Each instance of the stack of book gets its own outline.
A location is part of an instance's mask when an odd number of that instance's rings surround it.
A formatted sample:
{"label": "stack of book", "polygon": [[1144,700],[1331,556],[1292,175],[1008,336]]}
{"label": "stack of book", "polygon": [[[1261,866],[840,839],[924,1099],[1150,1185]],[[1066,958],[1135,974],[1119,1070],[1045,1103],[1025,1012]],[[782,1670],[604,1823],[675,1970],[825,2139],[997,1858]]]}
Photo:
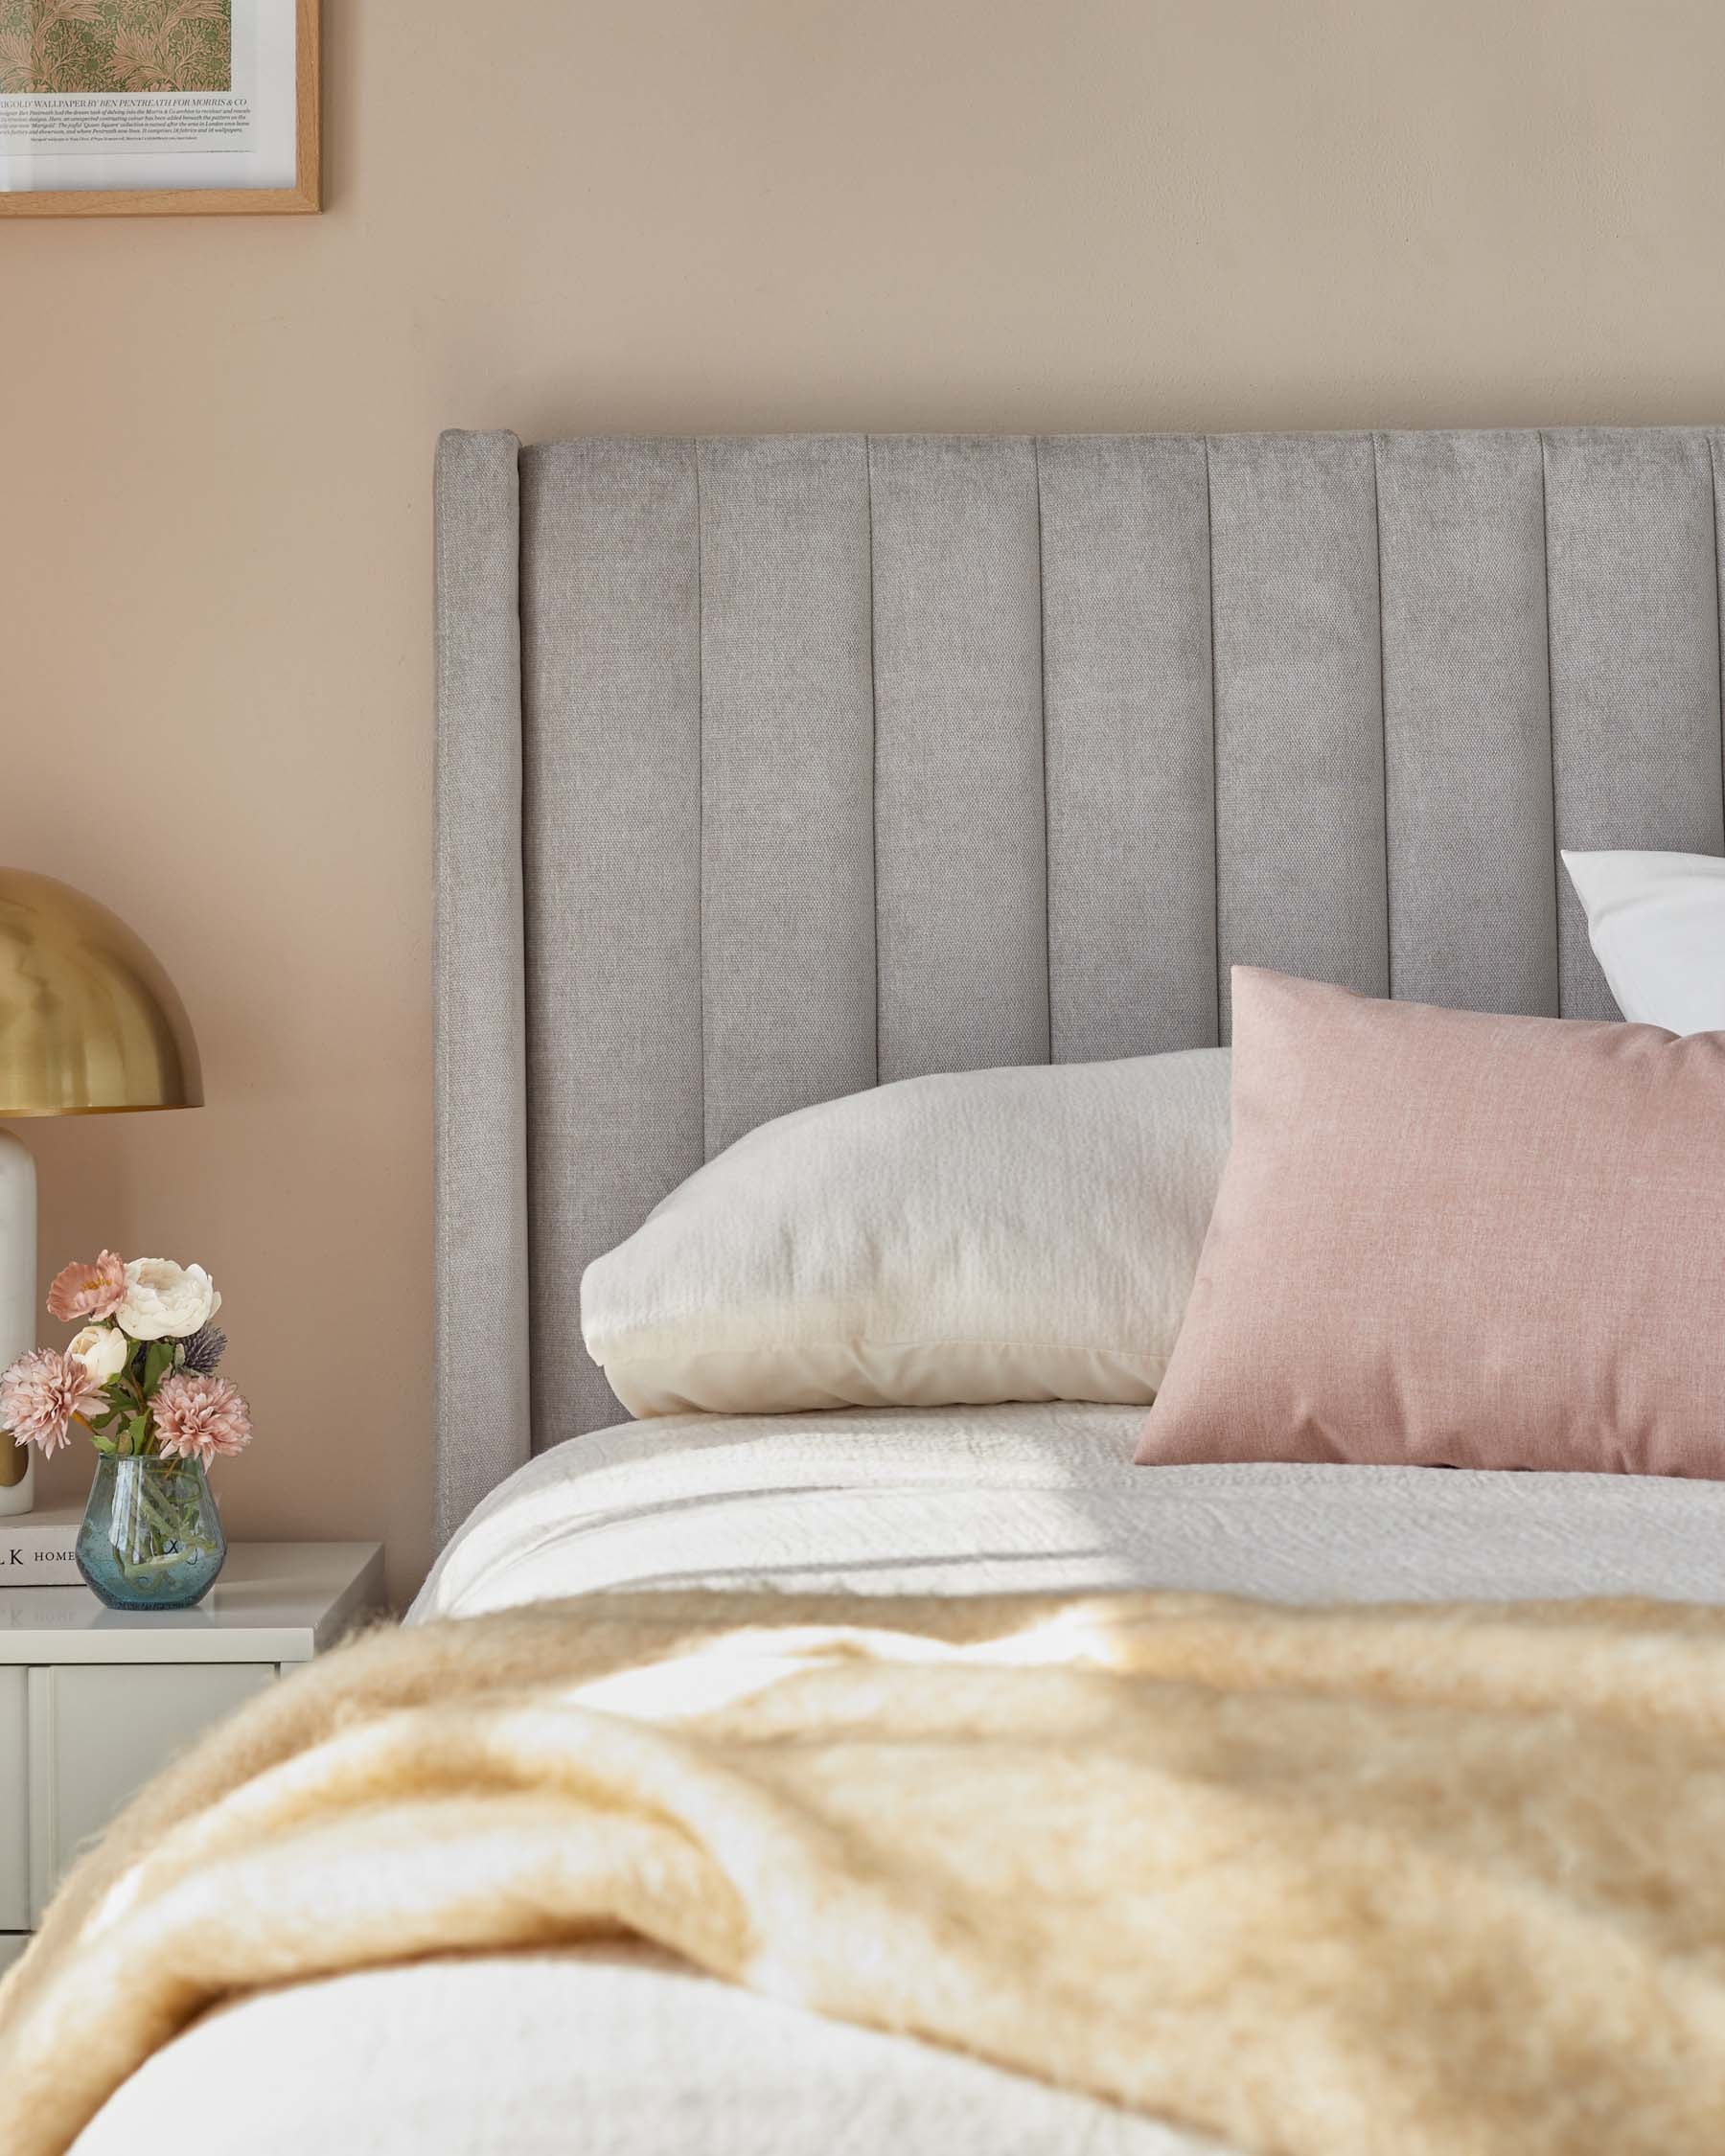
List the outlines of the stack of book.
{"label": "stack of book", "polygon": [[38,1508],[28,1513],[0,1520],[0,1592],[25,1586],[80,1585],[74,1551],[83,1509],[80,1504]]}

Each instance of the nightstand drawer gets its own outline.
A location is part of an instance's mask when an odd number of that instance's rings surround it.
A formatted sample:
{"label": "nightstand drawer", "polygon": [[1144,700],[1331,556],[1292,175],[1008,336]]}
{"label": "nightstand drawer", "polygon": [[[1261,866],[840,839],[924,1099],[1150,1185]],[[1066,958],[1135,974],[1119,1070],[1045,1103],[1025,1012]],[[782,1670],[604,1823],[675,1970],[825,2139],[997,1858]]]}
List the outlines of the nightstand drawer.
{"label": "nightstand drawer", "polygon": [[[27,1675],[23,1669],[0,1667],[0,1934],[28,1927],[29,1921],[27,1731]],[[6,1961],[4,1942],[0,1940],[0,1967]]]}
{"label": "nightstand drawer", "polygon": [[37,1922],[58,1881],[80,1849],[154,1773],[217,1721],[276,1680],[274,1663],[128,1664],[38,1667],[29,1672],[30,1910],[26,1922]]}

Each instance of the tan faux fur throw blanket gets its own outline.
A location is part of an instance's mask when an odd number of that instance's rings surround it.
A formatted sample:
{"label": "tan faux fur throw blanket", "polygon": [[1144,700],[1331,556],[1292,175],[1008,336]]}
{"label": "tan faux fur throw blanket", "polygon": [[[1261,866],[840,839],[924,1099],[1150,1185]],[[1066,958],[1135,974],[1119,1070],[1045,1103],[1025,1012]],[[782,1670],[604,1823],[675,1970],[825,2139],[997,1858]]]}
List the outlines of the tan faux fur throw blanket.
{"label": "tan faux fur throw blanket", "polygon": [[0,2147],[10,2156],[59,2156],[124,2076],[206,2008],[258,1986],[399,1959],[639,1934],[726,1978],[808,2007],[954,2047],[1281,2156],[1709,2156],[1725,2148],[1725,1613],[1642,1603],[1299,1612],[1187,1595],[876,1603],[634,1594],[363,1638],[262,1699],[155,1783],[76,1874],[0,1997]]}

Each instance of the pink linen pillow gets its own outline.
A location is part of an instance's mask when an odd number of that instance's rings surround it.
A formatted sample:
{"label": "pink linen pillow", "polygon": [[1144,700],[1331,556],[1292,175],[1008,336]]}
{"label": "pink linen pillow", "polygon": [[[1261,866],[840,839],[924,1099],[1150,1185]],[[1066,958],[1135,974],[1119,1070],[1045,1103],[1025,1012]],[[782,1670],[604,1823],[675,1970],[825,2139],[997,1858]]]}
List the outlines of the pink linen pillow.
{"label": "pink linen pillow", "polygon": [[1725,1479],[1725,1032],[1675,1037],[1654,1026],[1492,1016],[1385,1001],[1256,969],[1233,969],[1233,1141],[1183,1327],[1136,1455],[1138,1464],[1279,1460],[1616,1471]]}

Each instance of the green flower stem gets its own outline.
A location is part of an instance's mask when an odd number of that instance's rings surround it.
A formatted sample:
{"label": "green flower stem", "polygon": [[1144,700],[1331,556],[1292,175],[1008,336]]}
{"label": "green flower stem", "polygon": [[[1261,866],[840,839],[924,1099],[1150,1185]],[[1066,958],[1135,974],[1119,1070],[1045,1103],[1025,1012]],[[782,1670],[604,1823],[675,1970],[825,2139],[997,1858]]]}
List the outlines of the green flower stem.
{"label": "green flower stem", "polygon": [[121,1500],[115,1506],[108,1538],[123,1574],[129,1583],[147,1591],[152,1584],[160,1585],[190,1557],[210,1554],[215,1546],[198,1532],[199,1495],[195,1484],[184,1498],[176,1497],[177,1470],[158,1480],[138,1462],[120,1461]]}

